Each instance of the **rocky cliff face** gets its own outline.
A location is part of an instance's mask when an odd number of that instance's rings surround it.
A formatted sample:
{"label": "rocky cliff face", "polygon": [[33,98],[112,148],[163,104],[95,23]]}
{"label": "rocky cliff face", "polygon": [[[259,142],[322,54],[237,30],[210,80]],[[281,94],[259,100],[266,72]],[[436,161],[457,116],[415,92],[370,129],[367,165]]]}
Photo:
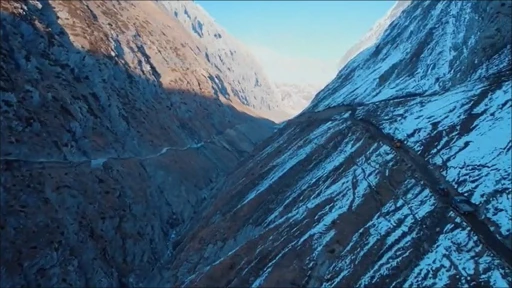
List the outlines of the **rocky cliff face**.
{"label": "rocky cliff face", "polygon": [[[223,57],[213,50],[209,56],[203,55],[207,48],[160,6],[152,2],[116,1],[1,1],[0,85],[1,119],[1,166],[0,228],[1,234],[0,287],[36,286],[51,287],[74,286],[106,287],[134,285],[141,282],[171,249],[189,221],[208,196],[208,187],[229,171],[252,150],[253,146],[273,132],[273,123],[253,116],[253,112],[238,100],[235,87],[239,85],[217,70],[223,66],[208,59]],[[240,65],[231,68],[235,74],[241,68],[245,74],[252,68]]]}
{"label": "rocky cliff face", "polygon": [[[215,189],[197,225],[186,234],[177,248],[150,277],[149,286],[304,287],[378,286],[383,287],[449,286],[458,287],[512,287],[511,188],[511,96],[512,91],[511,18],[511,2],[414,1],[388,28],[377,43],[357,56],[343,68],[334,80],[321,91],[305,111],[285,124],[254,151],[252,156]],[[454,203],[456,197],[471,200],[474,211],[463,214]]]}
{"label": "rocky cliff face", "polygon": [[264,115],[280,121],[279,113],[287,107],[279,98],[279,96],[266,76],[259,64],[246,47],[236,39],[229,34],[219,25],[214,20],[209,14],[198,5],[191,1],[161,1],[157,3],[166,10],[169,16],[176,19],[203,45],[204,49],[198,50],[215,69],[214,74],[208,75],[213,86],[223,86],[216,78],[221,77],[232,86],[228,89],[219,89],[219,95],[226,98],[235,97],[243,104],[254,109]]}

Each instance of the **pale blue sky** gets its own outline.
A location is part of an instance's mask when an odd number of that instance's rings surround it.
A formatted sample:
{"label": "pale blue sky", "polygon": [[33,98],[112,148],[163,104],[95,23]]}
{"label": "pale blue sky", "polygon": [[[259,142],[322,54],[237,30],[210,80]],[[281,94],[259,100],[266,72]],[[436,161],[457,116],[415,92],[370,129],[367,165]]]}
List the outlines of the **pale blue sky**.
{"label": "pale blue sky", "polygon": [[324,82],[330,80],[336,72],[336,67],[339,60],[347,50],[361,38],[373,25],[380,18],[393,6],[394,1],[194,1],[200,5],[221,25],[232,35],[248,46],[262,64],[269,77],[276,81],[297,82],[302,82],[309,78],[312,82]]}

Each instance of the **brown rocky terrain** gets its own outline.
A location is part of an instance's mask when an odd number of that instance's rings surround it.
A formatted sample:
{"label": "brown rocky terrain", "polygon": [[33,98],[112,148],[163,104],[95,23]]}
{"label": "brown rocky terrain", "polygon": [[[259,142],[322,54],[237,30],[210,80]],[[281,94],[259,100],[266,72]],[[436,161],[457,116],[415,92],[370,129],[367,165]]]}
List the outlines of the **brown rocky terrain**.
{"label": "brown rocky terrain", "polygon": [[1,242],[1,287],[36,286],[51,287],[118,286],[135,285],[172,247],[173,239],[182,233],[183,226],[198,210],[198,205],[208,197],[208,187],[229,171],[252,150],[253,146],[273,132],[273,122],[259,117],[233,97],[229,101],[220,96],[208,78],[216,69],[197,51],[203,48],[180,24],[153,2],[77,1],[1,1],[2,44],[0,48],[1,70],[0,80],[1,100],[1,212],[0,216]]}
{"label": "brown rocky terrain", "polygon": [[[246,46],[220,26],[200,5],[190,1],[158,1],[157,4],[167,15],[179,21],[183,26],[205,48],[199,50],[207,61],[215,68],[215,73],[208,77],[213,85],[218,87],[218,96],[228,99],[234,96],[244,105],[253,109],[259,114],[278,122],[291,118],[292,114],[288,114],[289,102],[283,100],[279,92],[265,75],[261,66]],[[222,79],[218,79],[218,74],[222,75]],[[230,84],[224,87],[224,83]],[[300,110],[306,107],[302,105]]]}

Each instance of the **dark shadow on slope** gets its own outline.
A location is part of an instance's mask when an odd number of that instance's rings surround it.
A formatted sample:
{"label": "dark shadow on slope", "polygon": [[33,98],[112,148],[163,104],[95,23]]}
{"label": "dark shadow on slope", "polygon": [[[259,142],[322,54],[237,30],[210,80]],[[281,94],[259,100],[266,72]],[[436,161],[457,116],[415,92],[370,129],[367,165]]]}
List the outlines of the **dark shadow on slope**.
{"label": "dark shadow on slope", "polygon": [[[155,71],[140,75],[132,72],[124,60],[110,56],[110,43],[94,42],[95,46],[86,51],[76,48],[66,30],[59,24],[57,15],[49,1],[41,1],[40,9],[27,1],[27,12],[15,14],[8,12],[10,3],[2,3],[0,61],[1,156],[34,160],[53,159],[68,161],[103,157],[152,154],[170,146],[180,147],[204,141],[240,124],[252,124],[248,134],[263,139],[271,133],[274,122],[246,114],[213,98],[190,91],[166,88],[153,79]],[[154,266],[167,250],[166,244],[177,214],[183,224],[194,212],[175,207],[191,205],[201,195],[191,195],[210,184],[215,171],[196,171],[189,167],[202,166],[194,162],[210,160],[209,168],[225,172],[235,163],[228,164],[248,153],[219,146],[167,160],[158,165],[127,159],[106,165],[104,169],[97,171],[83,165],[64,169],[48,167],[31,168],[22,163],[12,165],[7,161],[0,161],[2,173],[0,221],[2,252],[0,286],[120,286],[133,285],[129,279],[140,277]],[[190,197],[177,204],[173,193]],[[114,43],[115,50],[122,55],[123,46]],[[149,55],[142,53],[140,60],[150,62]],[[193,174],[185,180],[183,173]],[[217,150],[225,154],[216,157]]]}
{"label": "dark shadow on slope", "polygon": [[[32,155],[37,155],[52,146],[61,154],[71,157],[71,149],[87,158],[92,158],[96,155],[87,155],[91,150],[100,154],[107,149],[119,154],[119,149],[111,149],[107,146],[125,145],[122,149],[136,155],[135,151],[160,149],[167,146],[192,144],[208,138],[240,123],[251,122],[261,122],[263,126],[275,125],[273,121],[252,116],[225,105],[220,100],[185,90],[164,88],[158,80],[160,76],[151,63],[149,55],[141,52],[139,62],[149,63],[150,71],[145,75],[138,75],[130,71],[125,60],[105,54],[111,51],[104,46],[91,47],[92,52],[75,48],[67,33],[59,24],[51,6],[48,2],[42,2],[41,10],[27,2],[30,12],[19,16],[2,13],[2,43],[19,40],[25,50],[21,53],[9,45],[1,45],[2,71],[10,71],[2,76],[0,90],[8,95],[2,98],[2,117],[5,123],[15,122],[21,126],[6,125],[1,129],[12,139],[2,139],[2,156],[26,155],[15,146],[26,143],[43,147],[30,150]],[[67,132],[71,135],[55,141],[43,134],[58,136]],[[12,22],[21,35],[14,35],[6,27]],[[35,21],[43,24],[49,31],[38,31]],[[114,40],[114,46],[120,55],[125,54],[120,45]],[[48,68],[38,64],[41,58],[47,60]],[[26,113],[18,113],[19,107],[24,107]],[[82,112],[78,105],[86,107],[87,113]],[[77,142],[77,147],[70,147],[71,142]],[[71,128],[61,123],[73,123]],[[43,94],[52,93],[50,98]],[[36,88],[26,88],[25,84]]]}

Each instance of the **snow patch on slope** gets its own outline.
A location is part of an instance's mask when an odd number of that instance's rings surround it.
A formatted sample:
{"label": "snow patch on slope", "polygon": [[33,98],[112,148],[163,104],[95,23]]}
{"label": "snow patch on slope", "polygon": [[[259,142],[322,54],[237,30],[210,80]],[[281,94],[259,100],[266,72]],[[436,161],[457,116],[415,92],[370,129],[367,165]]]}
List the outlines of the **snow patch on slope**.
{"label": "snow patch on slope", "polygon": [[338,64],[338,70],[340,70],[354,57],[362,51],[369,47],[378,41],[382,35],[388,27],[400,14],[405,8],[407,8],[411,1],[396,1],[393,7],[387,12],[385,16],[378,20],[370,30],[353,46],[345,53],[341,59]]}
{"label": "snow patch on slope", "polygon": [[[418,264],[409,277],[404,287],[424,286],[433,287],[442,287],[449,283],[449,277],[462,274],[466,276],[461,282],[462,287],[471,287],[479,283],[474,283],[470,280],[472,275],[479,273],[479,278],[483,281],[488,280],[495,285],[492,287],[510,287],[510,283],[506,282],[506,272],[494,266],[497,261],[494,255],[485,250],[481,245],[478,239],[460,219],[456,218],[455,223],[447,226],[435,245],[427,255]],[[480,256],[481,252],[485,255]]]}
{"label": "snow patch on slope", "polygon": [[335,131],[334,127],[336,123],[335,121],[331,121],[325,124],[324,124],[317,129],[308,137],[302,140],[300,144],[296,145],[270,164],[269,166],[274,168],[273,172],[265,179],[263,180],[261,184],[251,191],[237,208],[237,209],[252,199],[262,191],[266,189],[270,185],[280,177],[289,169],[304,158],[314,149],[326,139],[329,135]]}
{"label": "snow patch on slope", "polygon": [[[443,134],[442,141],[429,154],[430,162],[446,167],[444,173],[449,181],[456,184],[459,190],[471,199],[474,203],[484,206],[484,215],[497,224],[499,232],[505,237],[512,233],[512,196],[510,196],[511,183],[512,157],[511,141],[512,135],[512,102],[510,98],[512,91],[512,80],[503,84],[501,88],[486,97],[484,101],[470,111],[470,106],[483,91],[484,86],[474,84],[461,86],[443,95],[426,99],[417,99],[402,107],[397,108],[392,111],[381,116],[390,120],[382,123],[381,127],[384,131],[401,139],[417,151],[422,151],[424,140],[439,131]],[[456,134],[460,129],[461,121],[468,117],[472,114],[484,113],[472,125],[472,130],[469,134],[461,135]],[[450,135],[449,127],[460,127]]]}
{"label": "snow patch on slope", "polygon": [[[330,287],[333,283],[337,283],[357,268],[355,266],[376,242],[381,238],[386,236],[386,245],[393,245],[395,249],[400,248],[402,249],[400,253],[393,251],[387,252],[385,263],[381,261],[377,265],[381,270],[374,269],[366,277],[361,280],[363,284],[371,280],[386,274],[389,270],[388,265],[393,266],[394,260],[398,260],[409,252],[411,248],[407,246],[412,240],[418,228],[416,221],[424,217],[433,209],[435,202],[431,193],[427,190],[421,187],[415,186],[413,181],[409,181],[396,193],[407,195],[402,199],[398,198],[391,201],[364,227],[355,234],[351,241],[339,256],[340,261],[336,262],[328,271],[327,277],[335,279],[329,282],[324,283],[323,287]],[[396,245],[395,240],[404,235],[408,235],[401,240],[401,245]],[[409,203],[417,203],[413,206]]]}
{"label": "snow patch on slope", "polygon": [[[467,61],[473,57],[488,57],[496,53],[510,53],[510,49],[502,49],[503,42],[499,42],[500,37],[505,41],[510,40],[509,31],[497,30],[506,20],[507,15],[499,12],[500,2],[495,2],[487,8],[479,4],[469,4],[458,1],[448,1],[436,3],[424,1],[414,1],[409,4],[417,9],[406,9],[400,14],[405,17],[397,17],[376,44],[360,53],[342,69],[331,83],[317,95],[307,109],[317,111],[345,103],[365,103],[413,93],[440,93],[449,88],[474,78],[479,69],[485,70],[484,76],[494,70],[505,69],[510,63],[509,58],[493,67],[479,59]],[[479,9],[493,9],[500,17],[485,16],[488,23],[485,27],[472,25],[473,14]],[[483,38],[488,29],[503,32]],[[428,8],[429,14],[423,13]],[[482,51],[488,51],[484,55]]]}

